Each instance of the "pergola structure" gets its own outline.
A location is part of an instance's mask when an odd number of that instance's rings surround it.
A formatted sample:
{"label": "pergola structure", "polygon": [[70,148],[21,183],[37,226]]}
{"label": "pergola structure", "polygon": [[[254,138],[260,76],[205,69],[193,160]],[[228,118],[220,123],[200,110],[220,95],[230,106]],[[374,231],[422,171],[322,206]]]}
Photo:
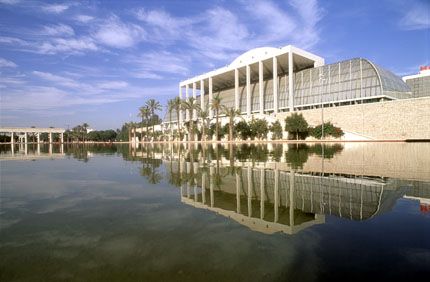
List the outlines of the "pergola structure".
{"label": "pergola structure", "polygon": [[62,144],[64,141],[64,135],[65,129],[61,128],[33,128],[7,127],[3,127],[1,128],[0,129],[0,133],[3,133],[10,134],[11,138],[11,143],[14,143],[14,135],[17,134],[23,134],[24,143],[28,143],[28,133],[32,133],[37,135],[37,143],[40,143],[40,134],[43,133],[48,133],[49,140],[49,144],[53,142],[53,139],[52,134],[60,134],[60,140]]}

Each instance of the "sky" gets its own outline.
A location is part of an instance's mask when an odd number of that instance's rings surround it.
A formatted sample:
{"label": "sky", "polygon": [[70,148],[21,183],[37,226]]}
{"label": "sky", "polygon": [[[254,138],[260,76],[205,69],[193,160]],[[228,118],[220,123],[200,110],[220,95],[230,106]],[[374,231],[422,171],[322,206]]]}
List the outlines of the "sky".
{"label": "sky", "polygon": [[149,1],[46,1],[0,0],[0,126],[72,127],[85,122],[97,130],[120,128],[124,122],[138,121],[138,108],[151,98],[157,99],[164,107],[168,100],[178,95],[178,83],[183,80],[230,64],[236,57],[250,49],[264,46],[277,47],[293,45],[323,57],[327,63],[358,57],[366,58],[400,76],[417,73],[420,65],[430,65],[430,1],[419,0],[391,1],[386,0],[326,1],[307,0],[251,1],[239,0],[221,1],[164,0]]}

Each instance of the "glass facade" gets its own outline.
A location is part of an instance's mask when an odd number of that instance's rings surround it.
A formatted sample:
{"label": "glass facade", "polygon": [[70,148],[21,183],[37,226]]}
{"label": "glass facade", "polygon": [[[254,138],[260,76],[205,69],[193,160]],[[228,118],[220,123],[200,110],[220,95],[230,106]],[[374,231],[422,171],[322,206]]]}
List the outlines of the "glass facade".
{"label": "glass facade", "polygon": [[411,89],[413,97],[426,97],[430,96],[430,76],[428,75],[429,76],[425,76],[408,79],[407,78],[406,83]]}
{"label": "glass facade", "polygon": [[[319,67],[307,69],[294,73],[294,81],[293,104],[295,110],[307,109],[320,106],[339,106],[354,103],[374,102],[382,100],[388,100],[410,98],[414,97],[409,86],[400,78],[392,73],[376,65],[365,59],[358,58],[348,60],[326,65]],[[288,75],[283,74],[278,77],[278,111],[289,111],[289,79]],[[264,96],[264,112],[267,113],[273,112],[274,103],[273,86],[273,79],[268,79],[263,82]],[[251,81],[251,112],[256,113],[260,111],[259,98],[259,81]],[[222,104],[228,107],[234,107],[234,94],[235,90],[234,87],[216,92],[214,95],[219,94],[222,99]],[[241,112],[245,114],[247,101],[246,92],[246,85],[239,85],[239,103]],[[208,95],[205,95],[205,100],[207,101]],[[196,99],[200,102],[200,98]]]}

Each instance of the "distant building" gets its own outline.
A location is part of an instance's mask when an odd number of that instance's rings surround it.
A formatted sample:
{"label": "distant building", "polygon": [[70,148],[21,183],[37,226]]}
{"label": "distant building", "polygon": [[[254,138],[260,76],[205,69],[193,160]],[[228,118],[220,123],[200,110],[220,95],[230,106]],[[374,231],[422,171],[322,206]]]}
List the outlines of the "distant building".
{"label": "distant building", "polygon": [[417,74],[403,77],[403,81],[411,88],[412,93],[414,97],[426,97],[430,96],[430,66],[421,66],[420,68],[420,72]]}

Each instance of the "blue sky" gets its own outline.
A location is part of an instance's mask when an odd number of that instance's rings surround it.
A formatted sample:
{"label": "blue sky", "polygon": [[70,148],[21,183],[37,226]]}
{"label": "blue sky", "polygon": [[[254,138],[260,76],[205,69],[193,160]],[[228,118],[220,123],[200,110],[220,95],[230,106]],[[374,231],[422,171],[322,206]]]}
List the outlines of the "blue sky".
{"label": "blue sky", "polygon": [[66,128],[86,122],[96,129],[118,128],[126,121],[138,121],[137,115],[138,109],[147,99],[156,98],[163,104],[178,93],[178,81],[227,65],[239,55],[252,48],[266,46],[279,47],[291,44],[325,58],[327,63],[355,57],[364,57],[400,75],[417,73],[419,65],[430,65],[430,2],[417,0],[401,1],[307,1],[303,0],[281,1],[159,1],[46,1],[0,0],[0,120],[1,126],[53,126]]}

